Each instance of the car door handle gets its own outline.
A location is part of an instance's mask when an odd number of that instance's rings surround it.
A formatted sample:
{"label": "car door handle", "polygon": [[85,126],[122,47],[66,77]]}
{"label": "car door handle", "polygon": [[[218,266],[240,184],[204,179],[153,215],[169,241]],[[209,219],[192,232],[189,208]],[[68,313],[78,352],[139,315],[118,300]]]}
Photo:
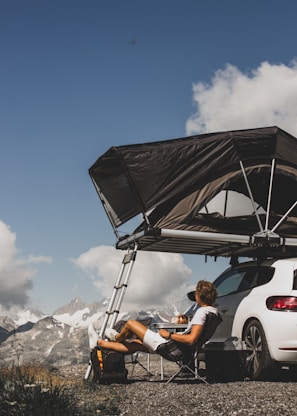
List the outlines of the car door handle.
{"label": "car door handle", "polygon": [[225,313],[230,309],[226,307],[224,308],[222,308],[221,311],[223,313]]}

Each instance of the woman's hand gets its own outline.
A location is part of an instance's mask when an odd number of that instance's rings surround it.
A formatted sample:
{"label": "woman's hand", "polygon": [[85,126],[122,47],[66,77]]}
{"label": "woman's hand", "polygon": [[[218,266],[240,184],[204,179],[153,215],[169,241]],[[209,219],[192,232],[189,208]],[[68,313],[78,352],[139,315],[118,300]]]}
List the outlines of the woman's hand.
{"label": "woman's hand", "polygon": [[170,331],[169,331],[165,329],[160,329],[159,331],[159,335],[166,339],[170,339],[171,338],[171,334]]}
{"label": "woman's hand", "polygon": [[175,324],[186,324],[188,323],[188,319],[185,315],[181,314],[178,315],[172,318],[171,322]]}
{"label": "woman's hand", "polygon": [[181,314],[179,314],[177,318],[178,318],[178,324],[186,324],[188,323],[188,319],[185,315]]}

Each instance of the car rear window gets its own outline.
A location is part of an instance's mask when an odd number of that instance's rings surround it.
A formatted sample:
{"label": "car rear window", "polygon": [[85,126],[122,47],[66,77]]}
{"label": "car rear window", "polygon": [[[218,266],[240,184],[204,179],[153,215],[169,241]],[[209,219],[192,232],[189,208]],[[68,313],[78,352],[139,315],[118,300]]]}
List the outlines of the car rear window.
{"label": "car rear window", "polygon": [[[273,267],[263,266],[251,266],[247,267],[241,267],[230,270],[219,277],[214,283],[217,288],[218,297],[228,295],[245,291],[250,290],[255,287],[263,285],[269,282],[272,278],[274,274],[275,269]],[[297,283],[297,277],[296,279],[296,285]]]}
{"label": "car rear window", "polygon": [[272,267],[262,266],[260,267],[259,267],[256,274],[255,279],[253,286],[254,287],[260,286],[265,284],[269,282],[272,278],[276,269]]}

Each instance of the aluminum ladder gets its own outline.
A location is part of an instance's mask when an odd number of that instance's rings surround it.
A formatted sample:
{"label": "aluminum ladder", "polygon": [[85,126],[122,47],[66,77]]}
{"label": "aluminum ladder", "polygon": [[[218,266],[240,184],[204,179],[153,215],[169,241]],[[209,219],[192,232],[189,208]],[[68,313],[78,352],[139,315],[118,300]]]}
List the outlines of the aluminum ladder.
{"label": "aluminum ladder", "polygon": [[110,300],[108,308],[106,311],[103,323],[101,329],[99,333],[99,337],[103,338],[105,331],[108,325],[111,329],[114,326],[117,320],[124,297],[128,284],[129,280],[136,257],[137,249],[137,245],[135,245],[133,251],[128,251],[125,255],[123,259],[121,268],[118,277],[114,286],[113,292]]}
{"label": "aluminum ladder", "polygon": [[[105,314],[104,320],[97,338],[103,338],[107,327],[112,328],[115,324],[117,320],[124,297],[128,284],[134,264],[136,258],[137,248],[137,244],[135,244],[133,250],[129,250],[124,256],[119,274],[117,278],[109,304]],[[86,369],[85,379],[89,378],[92,368],[92,364],[89,360],[87,371]]]}

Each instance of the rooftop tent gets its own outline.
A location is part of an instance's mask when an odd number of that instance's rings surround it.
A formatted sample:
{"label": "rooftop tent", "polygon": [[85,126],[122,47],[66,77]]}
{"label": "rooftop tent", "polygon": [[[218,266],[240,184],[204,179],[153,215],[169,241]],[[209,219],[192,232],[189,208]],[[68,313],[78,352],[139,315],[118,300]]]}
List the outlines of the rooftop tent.
{"label": "rooftop tent", "polygon": [[[116,247],[125,250],[137,242],[139,250],[163,251],[201,254],[215,256],[229,256],[238,255],[252,257],[265,249],[265,255],[280,256],[290,256],[297,253],[297,139],[284,131],[277,127],[262,128],[205,134],[170,140],[112,147],[97,160],[89,170],[90,175],[118,239]],[[141,214],[144,219],[130,235],[119,237],[118,227]]]}

